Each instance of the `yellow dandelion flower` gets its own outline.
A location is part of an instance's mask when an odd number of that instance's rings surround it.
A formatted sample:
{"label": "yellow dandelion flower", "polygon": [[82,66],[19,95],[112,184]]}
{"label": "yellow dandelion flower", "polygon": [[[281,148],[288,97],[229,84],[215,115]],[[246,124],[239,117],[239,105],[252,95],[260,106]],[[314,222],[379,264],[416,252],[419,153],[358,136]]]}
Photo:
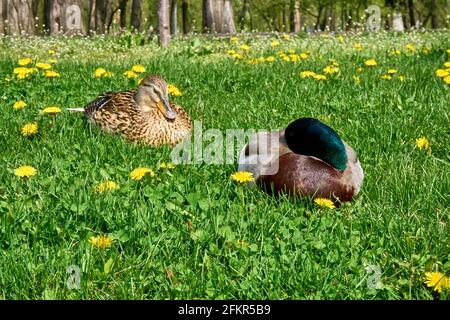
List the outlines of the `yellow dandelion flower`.
{"label": "yellow dandelion flower", "polygon": [[300,59],[299,55],[295,54],[290,54],[289,57],[291,61],[296,62],[300,60]]}
{"label": "yellow dandelion flower", "polygon": [[36,123],[26,123],[21,129],[21,134],[24,136],[28,136],[36,134],[38,130],[38,124]]}
{"label": "yellow dandelion flower", "polygon": [[316,198],[315,197],[314,202],[321,207],[325,207],[327,208],[334,209],[335,207],[335,206],[332,200],[324,198]]}
{"label": "yellow dandelion flower", "polygon": [[249,243],[247,241],[238,239],[237,241],[237,245],[240,247],[248,247],[249,245]]}
{"label": "yellow dandelion flower", "polygon": [[104,76],[104,75],[107,71],[103,68],[97,68],[94,72],[94,76],[97,78],[99,78],[103,76]]}
{"label": "yellow dandelion flower", "polygon": [[334,59],[330,59],[329,61],[331,66],[336,67],[340,66],[339,65],[338,62]]}
{"label": "yellow dandelion flower", "polygon": [[448,61],[444,63],[444,67],[449,68],[450,68],[450,61]]}
{"label": "yellow dandelion flower", "polygon": [[272,42],[271,40],[271,46],[274,47],[281,45],[279,44],[281,43],[277,40],[273,40]]}
{"label": "yellow dandelion flower", "polygon": [[228,50],[227,53],[227,54],[232,55],[236,54],[236,51],[231,49],[232,50]]}
{"label": "yellow dandelion flower", "polygon": [[288,49],[287,52],[289,54],[295,54],[295,50],[293,49]]}
{"label": "yellow dandelion flower", "polygon": [[169,170],[174,169],[176,165],[175,164],[171,162],[167,163],[164,162],[160,164],[159,167],[161,169],[165,169]]}
{"label": "yellow dandelion flower", "polygon": [[337,40],[340,42],[338,43],[343,43],[344,39],[345,38],[341,35],[340,34],[337,38]]}
{"label": "yellow dandelion flower", "polygon": [[449,75],[450,73],[443,69],[439,69],[435,71],[436,75],[437,76],[441,78],[443,78]]}
{"label": "yellow dandelion flower", "polygon": [[244,171],[240,171],[231,175],[231,179],[237,182],[242,183],[250,182],[254,181],[253,173]]}
{"label": "yellow dandelion flower", "polygon": [[354,46],[354,48],[358,50],[358,51],[362,51],[363,49],[363,47],[361,43],[355,43]]}
{"label": "yellow dandelion flower", "polygon": [[450,84],[450,75],[443,78],[443,79],[446,84]]}
{"label": "yellow dandelion flower", "polygon": [[416,144],[419,149],[423,149],[428,150],[430,149],[430,145],[428,139],[424,137],[421,137],[416,139]]}
{"label": "yellow dandelion flower", "polygon": [[109,235],[101,235],[99,236],[94,236],[90,237],[88,241],[94,246],[101,249],[104,249],[112,246],[113,240]]}
{"label": "yellow dandelion flower", "polygon": [[45,77],[50,78],[58,77],[61,75],[57,72],[52,70],[49,70],[45,71]]}
{"label": "yellow dandelion flower", "polygon": [[28,75],[29,74],[23,73],[19,73],[18,75],[17,73],[17,78],[18,80],[22,80],[26,78]]}
{"label": "yellow dandelion flower", "polygon": [[112,181],[104,181],[106,182],[99,183],[99,184],[95,186],[94,191],[98,193],[102,193],[106,191],[110,191],[112,190],[119,189],[119,185]]}
{"label": "yellow dandelion flower", "polygon": [[13,105],[13,109],[15,110],[18,110],[24,108],[27,104],[26,105],[25,101],[21,100],[16,101]]}
{"label": "yellow dandelion flower", "polygon": [[230,38],[230,43],[235,44],[238,42],[238,38],[233,36],[233,37]]}
{"label": "yellow dandelion flower", "polygon": [[36,175],[37,171],[34,167],[30,166],[26,165],[28,166],[22,166],[15,169],[14,172],[15,175],[22,178],[27,178]]}
{"label": "yellow dandelion flower", "polygon": [[136,72],[137,73],[142,73],[146,71],[146,68],[141,64],[137,64],[139,65],[135,65],[132,67],[132,71]]}
{"label": "yellow dandelion flower", "polygon": [[360,77],[358,76],[353,76],[353,80],[357,83],[359,84],[361,81]]}
{"label": "yellow dandelion flower", "polygon": [[238,53],[236,53],[232,55],[232,57],[239,60],[240,59],[242,59],[242,55]]}
{"label": "yellow dandelion flower", "polygon": [[450,49],[447,49],[447,54],[450,55]]}
{"label": "yellow dandelion flower", "polygon": [[138,76],[134,71],[130,70],[126,71],[122,74],[125,76],[130,79],[131,78],[136,78]]}
{"label": "yellow dandelion flower", "polygon": [[422,51],[424,54],[428,54],[430,51],[431,50],[427,47],[424,47],[422,50]]}
{"label": "yellow dandelion flower", "polygon": [[142,179],[146,174],[148,174],[152,177],[156,175],[155,174],[154,171],[150,168],[144,167],[140,167],[135,169],[130,173],[130,178],[137,181]]}
{"label": "yellow dandelion flower", "polygon": [[49,114],[56,114],[61,112],[61,109],[55,106],[51,107],[48,107],[43,109],[42,112]]}
{"label": "yellow dandelion flower", "polygon": [[425,281],[424,279],[425,284],[429,287],[431,287],[436,291],[440,293],[441,293],[443,289],[445,289],[450,288],[450,283],[449,278],[444,275],[443,273],[439,272],[426,272],[425,275]]}
{"label": "yellow dandelion flower", "polygon": [[48,52],[48,54],[52,55],[56,54],[55,50],[49,49]]}
{"label": "yellow dandelion flower", "polygon": [[339,68],[336,67],[332,65],[328,66],[326,66],[323,70],[324,73],[327,74],[332,74],[337,73],[339,72]]}
{"label": "yellow dandelion flower", "polygon": [[282,60],[287,61],[291,61],[290,57],[286,55],[283,55],[281,56]]}
{"label": "yellow dandelion flower", "polygon": [[300,53],[300,58],[304,60],[308,58],[309,56],[309,54],[304,52],[302,53]]}
{"label": "yellow dandelion flower", "polygon": [[412,52],[415,52],[416,50],[416,49],[412,43],[408,43],[405,47],[407,47],[405,48]]}
{"label": "yellow dandelion flower", "polygon": [[31,62],[32,64],[32,58],[22,58],[24,59],[20,59],[18,62],[19,66],[26,66],[30,64]]}
{"label": "yellow dandelion flower", "polygon": [[392,78],[392,76],[388,75],[382,75],[381,78],[385,80],[391,80]]}
{"label": "yellow dandelion flower", "polygon": [[39,69],[47,70],[51,68],[51,65],[47,63],[38,62],[35,66]]}
{"label": "yellow dandelion flower", "polygon": [[243,44],[239,47],[243,50],[248,51],[252,48],[250,46],[246,44]]}
{"label": "yellow dandelion flower", "polygon": [[53,64],[57,63],[58,61],[58,60],[54,58],[51,58],[47,60],[48,63]]}
{"label": "yellow dandelion flower", "polygon": [[400,55],[401,53],[401,51],[399,50],[393,50],[389,53],[392,55]]}
{"label": "yellow dandelion flower", "polygon": [[320,81],[326,80],[326,76],[321,74],[317,74],[313,76],[314,79]]}
{"label": "yellow dandelion flower", "polygon": [[289,40],[290,38],[291,37],[287,34],[283,34],[282,36],[283,40]]}
{"label": "yellow dandelion flower", "polygon": [[397,70],[395,69],[390,69],[386,72],[389,74],[396,74],[397,72]]}
{"label": "yellow dandelion flower", "polygon": [[405,76],[401,75],[399,77],[398,75],[398,79],[401,81],[404,81],[405,80]]}
{"label": "yellow dandelion flower", "polygon": [[369,59],[364,62],[366,66],[373,67],[371,66],[376,66],[377,64],[376,60],[374,59]]}
{"label": "yellow dandelion flower", "polygon": [[181,96],[182,94],[180,90],[174,85],[173,84],[169,84],[168,87],[168,91],[169,95],[176,96]]}
{"label": "yellow dandelion flower", "polygon": [[301,78],[310,78],[316,76],[316,73],[311,71],[304,71],[300,73]]}
{"label": "yellow dandelion flower", "polygon": [[13,74],[29,74],[35,71],[33,68],[21,67],[17,67],[13,69]]}
{"label": "yellow dandelion flower", "polygon": [[268,56],[270,57],[266,57],[265,60],[267,62],[272,62],[276,59],[272,56]]}

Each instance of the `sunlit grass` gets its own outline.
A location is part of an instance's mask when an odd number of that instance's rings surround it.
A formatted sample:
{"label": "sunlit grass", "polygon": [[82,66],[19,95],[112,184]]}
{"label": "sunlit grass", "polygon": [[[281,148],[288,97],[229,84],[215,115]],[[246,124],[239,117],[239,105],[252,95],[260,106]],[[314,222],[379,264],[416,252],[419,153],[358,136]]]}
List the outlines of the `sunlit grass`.
{"label": "sunlit grass", "polygon": [[[406,299],[449,298],[446,290],[437,295],[424,282],[425,272],[449,271],[450,239],[450,120],[450,86],[434,73],[448,61],[449,33],[413,33],[394,35],[382,33],[374,36],[345,36],[337,41],[332,37],[284,37],[221,39],[199,39],[175,40],[169,50],[160,51],[152,39],[143,46],[130,45],[122,38],[67,39],[63,38],[0,38],[0,244],[0,297],[11,299],[76,298],[164,299],[169,298],[316,299]],[[171,163],[169,147],[152,148],[127,142],[86,123],[81,114],[64,111],[68,107],[81,107],[102,92],[136,87],[140,78],[123,75],[138,65],[149,73],[161,74],[181,93],[172,97],[196,120],[201,120],[204,128],[277,129],[302,116],[316,117],[330,125],[358,152],[366,177],[360,194],[353,202],[334,209],[321,208],[309,199],[272,198],[258,190],[239,185],[229,177],[237,171],[237,165],[178,165],[169,169],[161,163]],[[60,76],[48,79],[40,69],[20,80],[13,73],[19,59],[33,58],[26,67],[55,58],[50,70],[56,70]],[[69,275],[66,271],[71,264],[81,268],[80,290],[69,290],[66,285]],[[380,266],[382,288],[367,288],[368,265]],[[302,78],[299,73],[309,71],[319,74],[329,65],[339,64],[338,71],[326,75],[326,79]],[[36,169],[37,174],[25,179],[14,175],[14,169],[27,165]],[[23,136],[20,129],[28,123],[36,123],[39,129],[35,136]],[[111,241],[100,250],[89,241],[105,234]],[[139,174],[140,180],[129,176],[137,168],[151,168],[153,174]],[[59,108],[61,112],[48,114],[42,111],[50,107]],[[112,75],[96,77],[99,67]],[[241,60],[228,54],[229,49],[242,56]],[[21,99],[26,105],[19,108],[12,107]],[[376,65],[368,67],[365,62],[374,58]],[[293,61],[282,59],[293,54],[298,55]]]}

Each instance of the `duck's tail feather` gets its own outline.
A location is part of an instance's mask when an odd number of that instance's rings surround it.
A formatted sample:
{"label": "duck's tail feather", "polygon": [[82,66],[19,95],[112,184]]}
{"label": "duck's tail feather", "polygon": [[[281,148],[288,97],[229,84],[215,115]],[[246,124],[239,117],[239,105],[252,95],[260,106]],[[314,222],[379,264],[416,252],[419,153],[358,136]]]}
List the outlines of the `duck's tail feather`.
{"label": "duck's tail feather", "polygon": [[65,108],[65,110],[79,112],[83,112],[86,110],[83,108]]}

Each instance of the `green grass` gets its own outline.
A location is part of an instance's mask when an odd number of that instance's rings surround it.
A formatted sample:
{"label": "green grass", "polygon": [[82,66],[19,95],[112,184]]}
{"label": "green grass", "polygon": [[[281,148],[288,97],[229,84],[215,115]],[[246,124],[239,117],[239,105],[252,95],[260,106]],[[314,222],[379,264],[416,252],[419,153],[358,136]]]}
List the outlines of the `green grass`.
{"label": "green grass", "polygon": [[[450,275],[450,131],[449,86],[434,74],[448,60],[449,32],[394,35],[390,34],[346,36],[343,43],[324,37],[302,37],[280,40],[281,46],[271,49],[270,38],[240,39],[237,45],[230,44],[229,39],[195,40],[175,40],[168,51],[159,50],[153,40],[142,46],[111,38],[0,38],[0,298],[11,299],[380,299],[449,299],[449,292],[435,293],[423,283],[424,272],[438,270]],[[135,87],[138,81],[126,79],[121,73],[142,62],[148,73],[160,73],[184,94],[174,98],[196,120],[201,120],[204,128],[277,129],[304,115],[317,117],[332,126],[358,153],[366,176],[360,195],[352,202],[333,210],[317,208],[309,199],[272,198],[258,190],[238,186],[228,179],[238,165],[179,165],[170,172],[159,170],[158,163],[170,161],[170,148],[135,145],[86,123],[81,114],[64,111],[54,117],[40,113],[45,106],[80,107],[102,92]],[[48,79],[36,73],[26,80],[15,80],[12,72],[20,57],[32,56],[35,62],[49,59],[48,49],[56,50],[58,62],[52,67],[62,75],[58,78]],[[248,55],[255,57],[273,55],[277,60],[254,65],[233,59],[226,52],[246,42],[253,46]],[[332,57],[339,63],[340,73],[322,82],[299,77],[300,71],[311,70],[320,73]],[[293,48],[298,53],[310,50],[310,57],[302,62],[285,62],[278,58],[277,51]],[[130,179],[128,174],[138,166],[150,166],[158,173],[156,178],[137,182]],[[69,265],[77,265],[82,269],[80,290],[69,290],[66,285]],[[367,288],[367,265],[380,266],[382,285],[380,289]],[[87,239],[104,232],[116,239],[110,248],[102,250],[93,247]],[[15,167],[32,164],[39,172],[25,181],[13,175]],[[100,194],[91,191],[96,184],[108,179],[119,183],[120,189]],[[39,134],[32,138],[21,137],[20,126],[33,121],[39,122]],[[115,73],[113,78],[94,79],[93,72],[99,66]],[[431,154],[416,147],[415,139],[424,136],[430,141]],[[355,70],[369,58],[376,58],[378,65],[359,73]],[[379,78],[393,67],[406,81],[400,81],[397,76],[390,81]],[[23,110],[14,110],[11,105],[21,98],[28,103]],[[416,53],[409,52],[404,46],[411,41],[417,49]],[[361,53],[352,46],[358,41],[365,47]],[[401,50],[401,55],[389,55],[392,48]],[[359,76],[362,82],[358,85],[352,76]],[[423,46],[431,49],[427,55],[422,52]]]}

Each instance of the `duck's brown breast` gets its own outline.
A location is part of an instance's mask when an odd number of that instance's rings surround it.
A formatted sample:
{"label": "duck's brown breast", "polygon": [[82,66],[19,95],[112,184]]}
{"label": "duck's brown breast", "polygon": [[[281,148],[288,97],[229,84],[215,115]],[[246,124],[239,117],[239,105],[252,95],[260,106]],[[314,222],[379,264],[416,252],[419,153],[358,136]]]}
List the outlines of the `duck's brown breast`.
{"label": "duck's brown breast", "polygon": [[279,159],[279,169],[277,173],[273,175],[265,175],[260,177],[257,182],[269,193],[272,189],[277,194],[281,192],[292,193],[302,196],[306,196],[332,198],[336,197],[341,201],[347,201],[351,200],[355,192],[354,187],[350,184],[344,183],[346,171],[340,172],[321,160],[313,157],[296,154],[292,152],[282,155]]}

